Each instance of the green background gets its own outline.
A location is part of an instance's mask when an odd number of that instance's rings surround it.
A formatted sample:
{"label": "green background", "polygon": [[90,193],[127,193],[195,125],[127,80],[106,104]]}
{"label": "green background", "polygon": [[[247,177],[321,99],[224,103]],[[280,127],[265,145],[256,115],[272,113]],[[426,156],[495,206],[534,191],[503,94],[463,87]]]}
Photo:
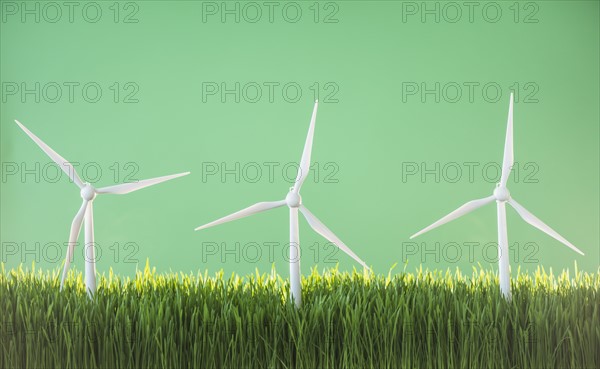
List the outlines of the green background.
{"label": "green background", "polygon": [[[414,255],[409,236],[467,201],[491,195],[495,182],[482,175],[482,166],[502,159],[509,90],[518,83],[514,122],[516,162],[521,163],[521,176],[508,182],[513,197],[586,253],[582,257],[525,223],[511,208],[508,212],[509,241],[519,253],[511,257],[513,274],[517,265],[532,271],[537,267],[597,269],[599,264],[599,9],[598,1],[478,2],[471,21],[463,5],[461,19],[441,1],[439,22],[434,15],[408,14],[423,2],[370,1],[298,2],[303,15],[293,23],[295,5],[284,19],[279,2],[271,22],[264,6],[259,21],[250,22],[256,15],[246,2],[240,2],[241,20],[206,13],[222,2],[176,1],[117,2],[119,13],[115,21],[115,2],[98,1],[102,14],[96,23],[84,20],[79,2],[72,23],[65,12],[55,23],[46,21],[56,16],[49,7],[37,23],[33,15],[24,19],[2,0],[0,69],[3,86],[0,124],[3,179],[1,185],[1,225],[2,256],[8,269],[35,261],[43,268],[59,268],[56,252],[65,250],[48,245],[67,240],[70,223],[81,202],[77,188],[63,176],[58,182],[7,174],[7,165],[43,166],[50,160],[12,121],[18,119],[69,161],[98,164],[103,172],[95,186],[116,184],[111,164],[119,162],[121,181],[129,161],[137,164],[136,180],[191,170],[192,175],[123,196],[101,196],[94,201],[96,240],[102,250],[97,271],[131,275],[148,260],[160,271],[219,271],[244,273],[270,270],[272,263],[285,276],[288,268],[282,253],[288,238],[288,213],[282,208],[200,232],[193,228],[257,202],[282,199],[291,185],[281,174],[282,165],[300,160],[315,95],[310,87],[319,82],[320,102],[312,159],[318,163],[320,178],[309,177],[302,190],[304,204],[379,273],[407,259],[409,271],[421,264],[430,268],[467,270],[478,263],[495,271],[492,247],[485,258],[482,245],[496,240],[495,206],[488,206],[416,239],[420,243]],[[350,269],[358,265],[343,253],[332,254],[325,241],[300,220],[304,274],[312,265]],[[253,178],[252,163],[259,163],[263,176],[255,183],[229,175],[222,181],[218,175],[203,178],[207,163],[223,163],[232,169],[237,161]],[[436,162],[453,178],[453,162],[462,167],[462,177],[456,181],[414,175],[402,178],[411,162],[433,168]],[[237,103],[234,96],[203,96],[203,83],[250,86]],[[49,86],[44,96],[43,86],[50,83],[79,82],[71,103],[65,86],[60,100],[53,104]],[[91,81],[100,84],[103,96],[95,104],[84,100],[80,87]],[[440,83],[439,103],[433,95],[405,95],[407,82],[431,89]],[[11,95],[6,89],[13,85],[31,87],[40,82],[40,102],[32,95]],[[241,254],[207,255],[206,242],[214,242]],[[297,103],[292,93],[282,96],[282,86],[292,81],[303,89]],[[124,103],[128,81],[138,86],[137,103]],[[253,102],[252,82],[263,86],[260,101]],[[500,85],[502,95],[496,100],[493,88],[483,94],[482,85]],[[270,102],[264,82],[279,83]],[[478,163],[472,181],[468,180],[466,162]],[[265,162],[279,163],[270,182]],[[465,242],[478,242],[471,261]],[[452,101],[455,83],[463,88],[457,102]],[[471,100],[465,82],[478,83]],[[268,242],[277,242],[272,259],[268,254]],[[9,243],[19,243],[17,255],[8,251]],[[83,263],[79,252],[73,264],[81,271]],[[118,103],[110,87],[119,82]],[[252,242],[258,243],[262,256],[257,257]],[[503,12],[495,23],[494,10],[499,7]],[[327,95],[336,88],[335,102]],[[457,242],[462,255],[457,255],[453,242]],[[327,173],[336,181],[324,180]]]}

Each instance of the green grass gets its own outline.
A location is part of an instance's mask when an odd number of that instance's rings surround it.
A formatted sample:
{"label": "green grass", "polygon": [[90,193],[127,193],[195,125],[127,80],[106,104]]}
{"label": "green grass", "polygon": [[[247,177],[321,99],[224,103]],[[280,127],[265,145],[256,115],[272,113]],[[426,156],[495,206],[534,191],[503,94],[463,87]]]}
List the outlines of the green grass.
{"label": "green grass", "polygon": [[564,272],[557,276],[540,269],[533,275],[520,274],[512,280],[513,298],[509,303],[500,296],[496,273],[473,269],[472,275],[423,271],[384,275],[368,275],[327,270],[321,274],[314,271],[303,280],[303,306],[297,310],[288,300],[288,282],[274,273],[225,278],[221,272],[212,278],[207,275],[159,274],[147,268],[132,278],[120,278],[111,274],[98,280],[99,288],[93,300],[88,299],[81,274],[71,274],[64,291],[59,293],[59,273],[2,269],[0,276],[1,347],[0,366],[8,368],[177,368],[181,367],[204,368],[397,368],[404,367],[439,368],[600,368],[600,273]]}

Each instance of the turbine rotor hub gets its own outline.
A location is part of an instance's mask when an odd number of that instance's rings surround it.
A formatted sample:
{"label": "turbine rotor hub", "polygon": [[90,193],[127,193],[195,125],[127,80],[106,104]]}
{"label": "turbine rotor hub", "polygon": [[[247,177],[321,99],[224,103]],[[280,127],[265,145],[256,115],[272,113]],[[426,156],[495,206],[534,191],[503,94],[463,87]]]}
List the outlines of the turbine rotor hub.
{"label": "turbine rotor hub", "polygon": [[94,187],[88,183],[86,183],[82,189],[81,188],[80,194],[83,199],[87,201],[92,201],[96,196],[96,192]]}
{"label": "turbine rotor hub", "polygon": [[499,187],[496,187],[493,193],[497,201],[501,201],[504,202],[509,200],[510,198],[510,194],[509,190],[505,187],[502,187],[498,186]]}
{"label": "turbine rotor hub", "polygon": [[287,194],[287,195],[285,200],[287,205],[292,208],[297,208],[302,204],[302,200],[300,195],[291,191]]}

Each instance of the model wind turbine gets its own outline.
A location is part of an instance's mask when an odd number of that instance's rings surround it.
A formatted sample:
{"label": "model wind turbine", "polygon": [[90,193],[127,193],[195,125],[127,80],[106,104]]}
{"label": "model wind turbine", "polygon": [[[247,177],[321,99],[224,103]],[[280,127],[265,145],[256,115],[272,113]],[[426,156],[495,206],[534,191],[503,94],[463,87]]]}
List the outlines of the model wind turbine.
{"label": "model wind turbine", "polygon": [[495,200],[497,204],[499,275],[501,293],[508,299],[511,299],[510,284],[509,259],[506,218],[506,203],[510,204],[526,222],[559,241],[580,254],[585,255],[581,251],[555,231],[527,210],[510,196],[510,193],[506,186],[514,162],[513,145],[513,95],[511,92],[509,107],[507,128],[502,169],[500,183],[497,184],[492,196],[468,202],[446,216],[410,237],[411,239],[437,227],[460,217]]}
{"label": "model wind turbine", "polygon": [[96,271],[93,220],[93,201],[98,194],[125,194],[172,179],[189,174],[189,172],[143,180],[137,182],[127,183],[95,189],[91,184],[83,182],[75,170],[72,164],[62,157],[18,121],[14,120],[18,125],[69,177],[80,189],[80,194],[83,200],[81,207],[73,219],[70,232],[67,255],[65,261],[60,288],[62,290],[71,261],[84,218],[85,218],[85,229],[84,233],[85,245],[85,282],[88,293],[91,295],[96,291]]}
{"label": "model wind turbine", "polygon": [[315,101],[314,108],[305,145],[295,183],[284,200],[267,202],[261,202],[239,211],[197,228],[194,230],[199,230],[238,219],[261,212],[286,205],[289,207],[290,219],[290,288],[291,298],[298,307],[301,305],[301,287],[300,264],[298,209],[302,213],[310,225],[315,231],[338,247],[355,260],[361,264],[364,268],[369,269],[367,265],[330,230],[305,207],[302,203],[302,199],[300,195],[300,189],[309,171],[312,146],[318,105],[318,101]]}

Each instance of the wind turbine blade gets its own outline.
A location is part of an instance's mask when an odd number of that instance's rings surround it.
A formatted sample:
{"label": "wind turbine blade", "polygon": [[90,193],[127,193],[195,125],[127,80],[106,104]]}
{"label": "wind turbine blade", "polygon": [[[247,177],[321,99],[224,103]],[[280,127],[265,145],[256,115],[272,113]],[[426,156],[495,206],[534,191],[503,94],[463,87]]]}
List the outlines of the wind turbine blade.
{"label": "wind turbine blade", "polygon": [[444,224],[460,217],[493,201],[494,201],[495,197],[491,196],[485,198],[473,200],[464,204],[460,207],[439,220],[429,226],[418,232],[410,237],[410,240],[428,231],[440,226]]}
{"label": "wind turbine blade", "polygon": [[69,162],[57,153],[40,139],[30,131],[21,123],[16,119],[15,122],[36,144],[58,165],[80,189],[83,187],[83,183],[70,162]]}
{"label": "wind turbine blade", "polygon": [[584,253],[543,222],[527,210],[521,205],[513,199],[511,198],[508,202],[526,222],[559,241],[578,253],[584,256]]}
{"label": "wind turbine blade", "polygon": [[504,152],[500,184],[503,188],[507,184],[511,169],[514,163],[513,140],[513,93],[511,93],[510,98],[508,117],[506,134]]}
{"label": "wind turbine blade", "polygon": [[295,184],[293,190],[295,193],[299,193],[301,187],[303,183],[308,175],[310,169],[311,155],[313,140],[316,118],[318,106],[318,99],[314,106],[309,128],[301,160],[299,167]]}
{"label": "wind turbine blade", "polygon": [[359,263],[366,269],[370,269],[364,261],[363,261],[347,246],[329,229],[315,216],[305,207],[301,204],[300,210],[310,225],[315,231],[328,240],[333,243],[339,248]]}
{"label": "wind turbine blade", "polygon": [[74,251],[75,246],[81,229],[83,220],[87,209],[88,201],[84,200],[79,210],[72,221],[67,252],[61,282],[60,289],[62,289],[73,257]]}
{"label": "wind turbine blade", "polygon": [[157,184],[176,178],[184,176],[190,174],[190,172],[185,172],[177,174],[170,175],[143,180],[137,182],[127,183],[106,187],[101,188],[96,190],[97,193],[102,194],[126,194],[135,191]]}
{"label": "wind turbine blade", "polygon": [[199,227],[195,228],[196,231],[214,226],[242,218],[261,212],[275,208],[280,207],[286,204],[285,199],[280,201],[266,202],[260,202],[237,212],[224,217]]}

